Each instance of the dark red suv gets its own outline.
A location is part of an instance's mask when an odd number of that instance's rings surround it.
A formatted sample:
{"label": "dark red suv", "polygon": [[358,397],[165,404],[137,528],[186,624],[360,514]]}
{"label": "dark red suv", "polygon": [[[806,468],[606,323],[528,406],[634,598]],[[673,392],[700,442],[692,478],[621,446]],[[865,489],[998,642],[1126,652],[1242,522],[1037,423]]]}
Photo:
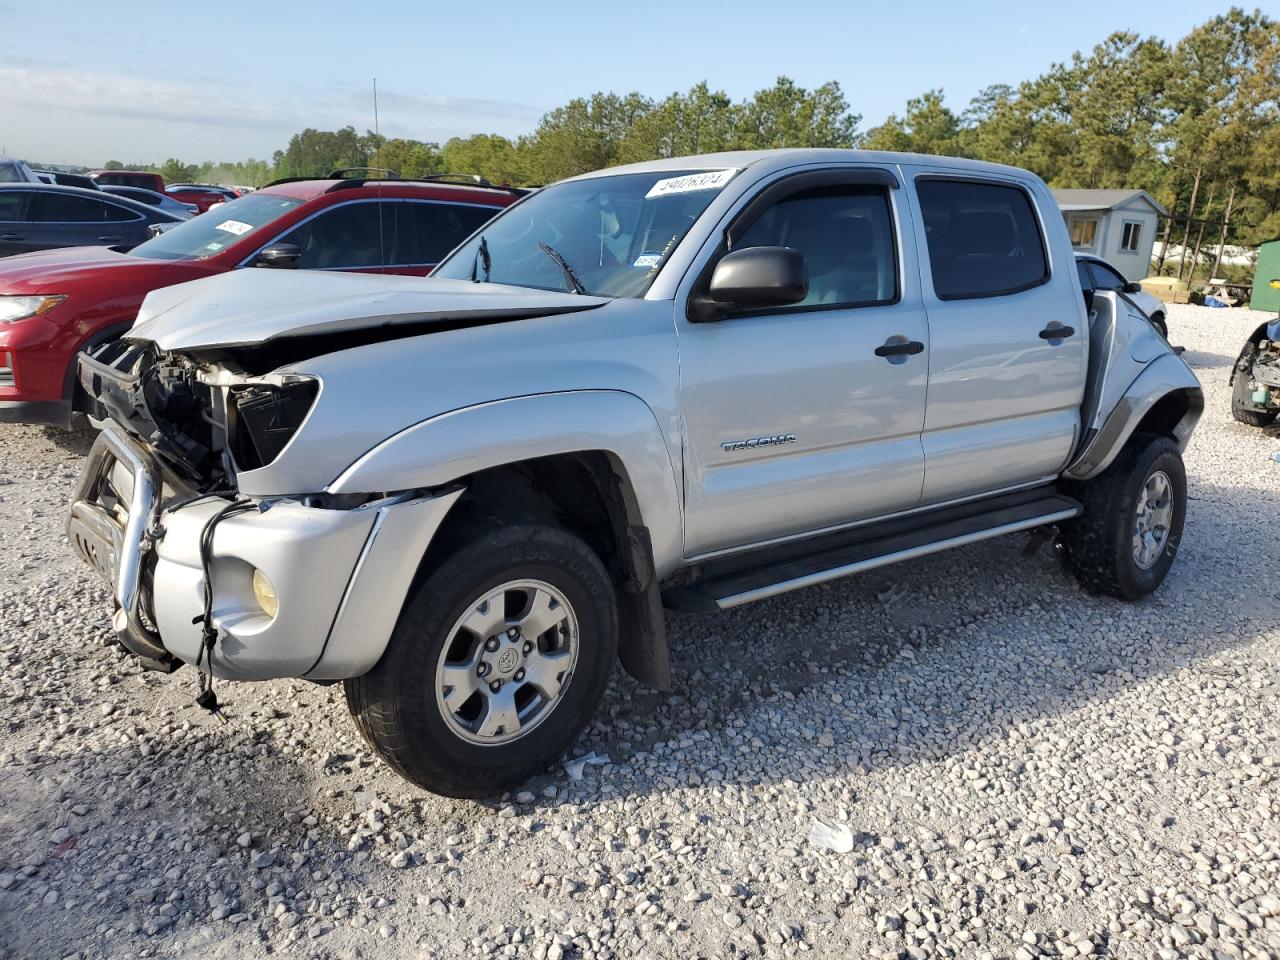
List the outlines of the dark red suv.
{"label": "dark red suv", "polygon": [[77,247],[0,258],[0,421],[68,425],[79,406],[74,384],[77,353],[127,332],[145,295],[155,289],[245,267],[293,268],[426,275],[449,251],[524,192],[473,181],[369,179],[335,175],[329,179],[281,180],[174,227],[124,253],[106,247]]}

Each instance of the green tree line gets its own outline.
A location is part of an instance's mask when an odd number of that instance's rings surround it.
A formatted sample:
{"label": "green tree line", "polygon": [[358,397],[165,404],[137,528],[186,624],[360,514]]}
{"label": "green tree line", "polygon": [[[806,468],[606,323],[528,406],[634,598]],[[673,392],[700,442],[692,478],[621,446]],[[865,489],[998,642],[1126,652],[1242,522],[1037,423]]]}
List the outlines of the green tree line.
{"label": "green tree line", "polygon": [[489,133],[437,142],[383,137],[348,126],[338,131],[302,130],[268,160],[194,164],[171,158],[157,168],[168,179],[260,185],[283,176],[319,176],[339,167],[384,167],[408,178],[444,173],[478,174],[495,183],[540,184],[615,164],[723,150],[784,147],[854,147],[970,157],[1030,168],[1055,187],[1144,188],[1171,210],[1163,238],[1195,248],[1226,242],[1252,244],[1280,235],[1280,26],[1261,12],[1234,8],[1201,24],[1175,43],[1122,31],[1017,86],[997,85],[984,89],[960,110],[950,107],[942,89],[922,92],[880,125],[865,130],[837,82],[806,90],[787,77],[739,102],[704,82],[662,98],[601,92],[574,100],[545,114],[531,133],[512,139]]}

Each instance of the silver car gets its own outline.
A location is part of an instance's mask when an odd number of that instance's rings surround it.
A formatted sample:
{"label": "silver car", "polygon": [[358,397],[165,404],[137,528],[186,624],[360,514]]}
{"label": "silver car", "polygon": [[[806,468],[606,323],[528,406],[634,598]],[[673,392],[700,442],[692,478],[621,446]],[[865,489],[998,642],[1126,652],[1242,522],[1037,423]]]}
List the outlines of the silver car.
{"label": "silver car", "polygon": [[394,769],[430,790],[463,797],[493,793],[546,767],[593,715],[615,660],[641,680],[665,688],[672,682],[662,607],[711,613],[908,558],[1025,530],[1056,541],[1085,589],[1131,601],[1153,592],[1167,575],[1181,540],[1187,490],[1181,455],[1204,406],[1196,376],[1123,295],[1097,290],[1087,316],[1066,226],[1046,186],[1028,171],[958,159],[839,150],[783,150],[685,157],[605,170],[551,185],[508,208],[452,253],[429,278],[249,269],[152,292],[129,336],[81,360],[80,384],[112,421],[92,449],[67,525],[71,546],[114,588],[114,626],[122,644],[153,669],[196,666],[199,703],[218,709],[210,678],[342,680],[358,728]]}

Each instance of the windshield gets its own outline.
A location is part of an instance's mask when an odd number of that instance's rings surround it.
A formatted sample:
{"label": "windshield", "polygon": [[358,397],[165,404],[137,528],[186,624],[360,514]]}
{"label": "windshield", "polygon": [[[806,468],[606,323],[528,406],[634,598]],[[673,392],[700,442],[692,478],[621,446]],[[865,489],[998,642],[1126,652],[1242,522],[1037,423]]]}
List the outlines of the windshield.
{"label": "windshield", "polygon": [[294,198],[256,193],[223,204],[204,214],[184,222],[133,248],[130,255],[159,260],[189,260],[206,258],[217,254],[229,246],[273,223],[284,214],[300,205],[303,201]]}
{"label": "windshield", "polygon": [[584,294],[613,297],[641,297],[675,247],[736,171],[716,170],[615,175],[561,183],[545,188],[496,218],[451,255],[431,275],[454,279],[470,279],[550,290],[572,290],[580,287]]}

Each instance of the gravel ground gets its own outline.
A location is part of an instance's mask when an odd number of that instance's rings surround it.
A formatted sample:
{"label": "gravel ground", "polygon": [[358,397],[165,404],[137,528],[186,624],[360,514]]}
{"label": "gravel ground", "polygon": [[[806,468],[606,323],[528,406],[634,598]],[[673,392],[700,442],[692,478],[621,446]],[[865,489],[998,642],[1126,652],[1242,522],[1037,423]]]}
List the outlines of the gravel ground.
{"label": "gravel ground", "polygon": [[[62,514],[86,441],[36,428],[0,426],[0,889],[0,957],[425,957],[485,955],[545,958],[794,956],[885,957],[1280,957],[1280,680],[1277,510],[1280,505],[1280,443],[1229,419],[1226,379],[1232,360],[1259,313],[1174,306],[1170,327],[1206,386],[1207,411],[1187,456],[1192,498],[1181,555],[1161,592],[1136,606],[1084,596],[1048,551],[1023,559],[1024,538],[1004,538],[714,617],[670,620],[678,689],[657,695],[617,672],[600,717],[572,749],[611,757],[575,781],[559,768],[489,805],[445,800],[410,789],[371,757],[347,718],[340,688],[288,682],[221,687],[227,725],[193,707],[194,673],[144,674],[108,643],[107,595],[67,553]],[[853,849],[837,854],[808,841],[814,820],[849,828]]]}

